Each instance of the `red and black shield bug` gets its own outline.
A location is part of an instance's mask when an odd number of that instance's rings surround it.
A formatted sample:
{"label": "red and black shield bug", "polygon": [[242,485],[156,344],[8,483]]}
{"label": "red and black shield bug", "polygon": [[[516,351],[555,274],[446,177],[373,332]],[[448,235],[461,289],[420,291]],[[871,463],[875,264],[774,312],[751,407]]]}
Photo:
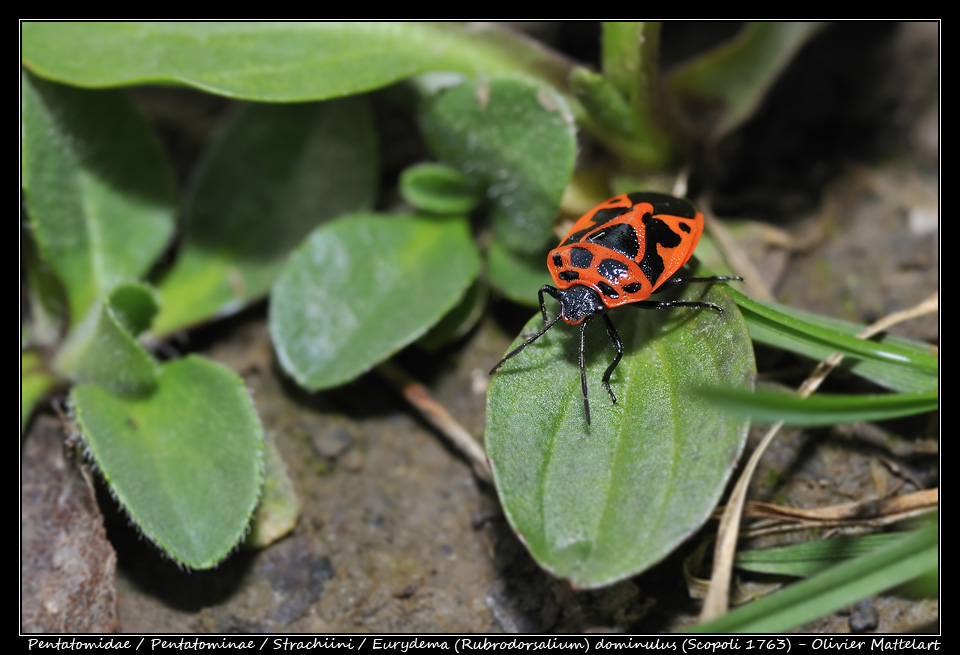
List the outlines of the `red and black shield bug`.
{"label": "red and black shield bug", "polygon": [[[651,192],[635,192],[614,197],[590,210],[577,221],[558,247],[548,254],[547,265],[556,286],[544,285],[538,292],[544,328],[511,351],[490,371],[491,376],[508,360],[542,336],[562,318],[567,323],[580,326],[579,363],[586,421],[590,423],[584,352],[586,327],[598,315],[603,317],[609,337],[616,351],[616,355],[601,379],[613,403],[618,402],[610,384],[610,377],[622,358],[623,350],[621,339],[607,313],[611,309],[625,304],[648,309],[665,309],[677,307],[706,308],[722,314],[722,307],[708,302],[647,300],[652,294],[677,284],[743,280],[733,276],[703,277],[672,277],[690,259],[703,231],[704,217],[689,201],[664,194]],[[544,300],[545,293],[560,301],[561,311],[554,319],[549,320]]]}

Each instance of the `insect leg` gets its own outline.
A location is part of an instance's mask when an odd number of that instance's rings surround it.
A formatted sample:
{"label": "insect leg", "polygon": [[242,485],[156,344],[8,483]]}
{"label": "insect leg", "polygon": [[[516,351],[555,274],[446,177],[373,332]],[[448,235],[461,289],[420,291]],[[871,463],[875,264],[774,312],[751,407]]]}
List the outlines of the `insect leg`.
{"label": "insect leg", "polygon": [[709,309],[723,315],[723,308],[713,303],[694,301],[640,301],[631,304],[631,306],[646,309],[666,309],[680,307],[688,307]]}
{"label": "insect leg", "polygon": [[[715,311],[719,314],[723,314],[723,309],[719,306],[713,303],[690,301],[642,301],[634,304],[639,307],[643,307],[649,309],[664,309],[678,307],[691,307],[708,309]],[[653,292],[658,293],[668,288],[679,284],[698,283],[707,283],[733,281],[741,281],[744,279],[739,276],[716,276],[712,277],[704,277],[672,278],[666,281]]]}
{"label": "insect leg", "polygon": [[556,288],[549,285],[543,285],[538,293],[539,301],[544,323],[545,325],[548,321],[548,317],[544,299],[544,293],[547,293],[559,301],[558,295],[558,291]]}
{"label": "insect leg", "polygon": [[711,277],[687,277],[689,278],[676,277],[666,280],[660,287],[658,291],[662,289],[666,286],[670,286],[679,284],[696,283],[706,283],[732,281],[743,281],[743,278],[739,276],[713,276]]}
{"label": "insect leg", "polygon": [[611,398],[613,404],[616,404],[617,400],[610,383],[610,377],[618,365],[622,358],[623,352],[623,347],[622,342],[616,329],[608,315],[604,313],[603,316],[606,326],[608,335],[617,353],[613,361],[606,370],[602,379],[607,391]]}
{"label": "insect leg", "polygon": [[585,319],[581,324],[580,331],[580,342],[579,363],[581,375],[581,382],[584,404],[584,409],[587,425],[590,425],[590,414],[588,396],[588,391],[585,370],[585,342],[586,328],[590,321],[589,319]]}

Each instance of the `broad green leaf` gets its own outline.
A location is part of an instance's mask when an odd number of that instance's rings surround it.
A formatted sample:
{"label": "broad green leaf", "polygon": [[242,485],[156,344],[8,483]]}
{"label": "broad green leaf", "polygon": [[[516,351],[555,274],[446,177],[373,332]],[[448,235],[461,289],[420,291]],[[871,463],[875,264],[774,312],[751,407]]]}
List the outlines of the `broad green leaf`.
{"label": "broad green leaf", "polygon": [[287,105],[248,105],[241,109],[207,155],[189,199],[186,232],[181,256],[159,287],[164,306],[153,331],[161,335],[218,315],[232,313],[266,294],[291,252],[318,224],[339,214],[373,206],[379,174],[378,150],[371,112],[363,97],[322,103]]}
{"label": "broad green leaf", "polygon": [[314,391],[348,382],[420,337],[458,302],[479,271],[479,258],[464,218],[435,218],[416,216],[388,216],[364,213],[347,216],[317,229],[295,252],[273,288],[270,310],[270,330],[281,365],[301,386]]}
{"label": "broad green leaf", "polygon": [[725,411],[766,423],[781,421],[793,426],[824,426],[842,423],[885,420],[934,411],[938,409],[938,391],[914,393],[871,395],[844,395],[816,394],[804,399],[792,393],[767,390],[757,390],[751,393],[727,388],[704,390],[705,395],[711,398]]}
{"label": "broad green leaf", "polygon": [[772,303],[762,303],[732,289],[731,293],[747,320],[752,338],[758,342],[792,351],[819,361],[836,351],[846,355],[841,366],[862,377],[895,391],[914,392],[928,391],[938,387],[938,358],[932,354],[929,345],[890,335],[864,340],[855,336],[863,327]]}
{"label": "broad green leaf", "polygon": [[[592,424],[586,424],[578,367],[579,329],[561,323],[504,364],[493,378],[488,393],[488,421],[485,442],[499,496],[510,524],[542,567],[580,588],[598,587],[638,574],[667,556],[706,521],[719,498],[745,442],[748,424],[744,419],[732,419],[696,393],[702,386],[723,384],[747,390],[753,384],[755,365],[746,326],[732,302],[718,289],[698,289],[687,288],[682,299],[701,299],[719,304],[727,310],[721,315],[709,310],[682,308],[658,312],[626,306],[611,316],[624,343],[624,357],[610,380],[619,402],[612,406],[600,380],[614,352],[600,319],[587,329],[587,368]],[[525,335],[539,329],[543,320],[538,316],[526,326]]]}
{"label": "broad green leaf", "polygon": [[180,83],[230,97],[264,101],[285,102],[336,98],[379,88],[428,71],[452,71],[469,75],[501,73],[520,74],[545,80],[562,90],[570,64],[566,59],[522,37],[489,25],[465,23],[363,22],[299,22],[293,23],[181,22],[103,23],[28,22],[22,25],[23,63],[36,74],[80,86],[113,86],[152,83]]}
{"label": "broad green leaf", "polygon": [[806,577],[816,574],[834,565],[884,548],[903,538],[903,534],[877,534],[812,541],[762,549],[739,551],[736,556],[736,566],[744,570],[760,573]]}
{"label": "broad green leaf", "polygon": [[833,567],[816,576],[790,586],[779,592],[736,609],[716,620],[697,626],[689,631],[699,633],[745,633],[784,632],[842,608],[859,600],[884,591],[937,569],[938,565],[938,527],[935,521],[928,525],[908,534],[883,548]]}
{"label": "broad green leaf", "polygon": [[137,342],[136,337],[149,326],[158,309],[156,298],[151,288],[139,283],[124,283],[114,288],[100,305],[91,309],[86,318],[73,329],[57,354],[55,364],[58,370],[76,381],[96,383],[118,394],[140,394],[148,392],[155,386],[158,366],[152,356]]}
{"label": "broad green leaf", "polygon": [[488,266],[487,273],[490,284],[506,297],[515,302],[534,307],[539,307],[538,291],[544,284],[554,284],[547,270],[545,251],[531,255],[522,255],[511,252],[497,241],[492,241],[488,250]]}
{"label": "broad green leaf", "polygon": [[714,105],[722,114],[722,118],[714,129],[714,135],[718,138],[730,132],[751,117],[782,72],[807,41],[826,25],[822,23],[796,22],[763,22],[748,24],[736,38],[686,64],[672,75],[671,86],[689,105]]}
{"label": "broad green leaf", "polygon": [[56,383],[56,378],[44,369],[43,362],[39,354],[32,351],[21,351],[21,430],[25,432],[29,420],[34,406],[45,394],[53,388]]}
{"label": "broad green leaf", "polygon": [[210,568],[226,557],[243,535],[260,492],[262,459],[262,429],[244,384],[235,374],[214,363],[193,355],[163,365],[158,374],[156,387],[151,393],[137,396],[119,396],[97,385],[87,384],[75,387],[71,395],[74,412],[92,456],[115,496],[146,536],[175,560],[197,570]]}
{"label": "broad green leaf", "polygon": [[576,134],[571,113],[564,99],[551,89],[518,79],[484,79],[464,82],[441,90],[426,102],[420,116],[421,126],[428,141],[439,157],[465,174],[475,183],[486,188],[493,228],[497,239],[515,252],[530,253],[542,250],[552,238],[552,229],[563,191],[571,176],[576,152]]}
{"label": "broad green leaf", "polygon": [[118,283],[142,276],[166,246],[174,226],[175,198],[173,177],[157,140],[122,92],[110,91],[84,91],[47,82],[22,74],[22,168],[30,225],[42,256],[58,276],[68,295],[71,324],[81,321],[99,297]]}
{"label": "broad green leaf", "polygon": [[462,215],[473,211],[480,203],[482,194],[476,184],[459,171],[446,165],[433,163],[421,163],[405,170],[400,177],[400,191],[406,201],[416,208],[438,214],[453,214]]}

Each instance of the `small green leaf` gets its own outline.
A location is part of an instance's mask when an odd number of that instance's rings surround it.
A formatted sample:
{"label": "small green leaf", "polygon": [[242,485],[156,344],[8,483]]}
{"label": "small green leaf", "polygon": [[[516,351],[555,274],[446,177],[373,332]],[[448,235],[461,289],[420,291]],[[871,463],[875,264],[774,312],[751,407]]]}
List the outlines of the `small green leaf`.
{"label": "small green leaf", "polygon": [[164,249],[174,228],[175,194],[172,174],[158,142],[126,97],[121,92],[80,90],[47,82],[22,74],[22,168],[30,225],[42,256],[58,276],[68,295],[71,324],[79,322],[102,295],[120,282],[140,278]]}
{"label": "small green leaf", "polygon": [[42,360],[38,353],[30,351],[21,351],[21,430],[25,431],[34,406],[56,383],[56,378],[44,369]]}
{"label": "small green leaf", "polygon": [[379,174],[378,150],[371,111],[363,97],[325,103],[286,105],[247,105],[237,114],[205,159],[190,198],[183,249],[177,263],[159,286],[164,305],[154,330],[160,335],[215,316],[234,312],[267,293],[290,253],[319,223],[346,212],[373,206]]}
{"label": "small green leaf", "polygon": [[938,387],[938,358],[932,354],[929,345],[889,335],[863,340],[855,336],[863,327],[772,303],[762,303],[735,290],[730,291],[747,320],[752,338],[761,343],[788,350],[820,361],[835,351],[846,356],[841,365],[854,373],[892,390],[908,392],[922,392]]}
{"label": "small green leaf", "polygon": [[364,22],[239,23],[235,22],[91,22],[27,22],[22,25],[23,63],[36,74],[79,86],[119,86],[152,82],[180,83],[230,97],[277,102],[290,102],[341,97],[379,88],[428,71],[451,71],[465,74],[498,73],[520,74],[546,80],[562,90],[570,67],[569,60],[522,37],[488,25],[468,23]]}
{"label": "small green leaf", "polygon": [[[581,67],[574,70],[571,76],[571,88],[586,109],[594,131],[599,131],[611,141],[615,138],[631,140],[635,126],[636,116],[630,102],[609,79],[585,67]],[[642,150],[649,144],[637,144]]]}
{"label": "small green leaf", "polygon": [[439,214],[466,214],[474,210],[480,203],[482,195],[476,184],[457,170],[446,165],[433,163],[422,163],[406,169],[400,177],[400,191],[405,200],[416,208]]}
{"label": "small green leaf", "polygon": [[301,506],[285,463],[273,439],[267,438],[264,447],[264,474],[263,491],[251,522],[250,530],[244,541],[244,547],[257,549],[264,548],[278,540],[293,530],[300,516]]}
{"label": "small green leaf", "polygon": [[685,65],[672,75],[671,86],[688,104],[712,104],[721,108],[723,117],[713,131],[717,138],[728,133],[751,117],[782,72],[805,43],[826,25],[822,23],[784,21],[749,23],[735,39]]}
{"label": "small green leaf", "polygon": [[211,568],[227,556],[243,535],[258,498],[261,483],[262,429],[242,381],[233,373],[205,359],[191,356],[161,366],[153,393],[136,396],[119,396],[95,384],[76,386],[71,395],[75,414],[90,452],[116,498],[147,537],[177,561],[196,569]]}
{"label": "small green leaf", "polygon": [[545,252],[541,252],[530,255],[522,255],[511,252],[497,241],[492,241],[488,250],[488,278],[491,285],[510,300],[535,308],[539,307],[538,292],[543,285],[554,284],[546,268]]}
{"label": "small green leaf", "polygon": [[[664,558],[701,526],[710,515],[744,445],[748,424],[744,419],[732,419],[695,393],[704,384],[751,388],[755,374],[752,346],[743,319],[720,290],[687,289],[682,297],[719,303],[726,309],[722,316],[705,309],[678,308],[670,311],[652,311],[626,306],[612,315],[624,345],[624,357],[610,380],[619,402],[612,406],[600,380],[614,354],[601,320],[587,330],[587,372],[593,424],[586,425],[578,366],[579,330],[562,323],[503,365],[492,381],[488,393],[488,423],[485,441],[498,492],[510,523],[540,565],[579,588],[599,587],[637,574]],[[525,329],[526,335],[542,327],[538,316]]]}
{"label": "small green leaf", "polygon": [[572,173],[576,149],[576,131],[569,108],[563,98],[551,89],[518,79],[495,79],[464,82],[441,90],[427,103],[421,114],[421,126],[428,141],[440,158],[459,169],[473,181],[487,189],[491,218],[496,238],[513,251],[531,253],[543,249],[551,238],[561,196]]}
{"label": "small green leaf", "polygon": [[156,298],[151,288],[139,283],[119,284],[109,293],[100,306],[92,308],[86,318],[73,329],[57,354],[55,367],[69,377],[80,382],[94,382],[118,394],[142,394],[152,389],[156,383],[157,365],[154,359],[136,340],[136,336],[149,326],[158,309]]}
{"label": "small green leaf", "polygon": [[317,229],[293,255],[276,284],[271,297],[270,330],[282,367],[302,386],[311,390],[325,389],[350,381],[420,337],[458,302],[479,271],[479,258],[465,219],[354,214]]}
{"label": "small green leaf", "polygon": [[713,621],[699,625],[689,631],[697,633],[753,633],[784,632],[867,597],[881,592],[933,571],[938,568],[938,527],[935,521],[906,535],[885,547],[833,567],[816,576],[795,584],[779,592],[736,609]]}
{"label": "small green leaf", "polygon": [[808,398],[803,398],[791,393],[763,390],[757,390],[751,393],[722,387],[703,392],[725,411],[766,423],[781,421],[793,426],[822,426],[844,423],[885,420],[929,412],[937,410],[939,394],[936,390],[922,393],[887,394],[879,395],[842,395],[816,394]]}
{"label": "small green leaf", "polygon": [[819,573],[831,566],[881,549],[903,538],[903,534],[890,533],[838,538],[798,543],[780,547],[741,551],[737,553],[735,562],[737,567],[749,571],[760,573],[806,577]]}
{"label": "small green leaf", "polygon": [[23,315],[21,341],[23,346],[51,346],[59,342],[65,329],[68,313],[65,291],[56,274],[40,256],[35,240],[25,224],[21,224],[21,253],[23,274],[28,302],[29,312]]}

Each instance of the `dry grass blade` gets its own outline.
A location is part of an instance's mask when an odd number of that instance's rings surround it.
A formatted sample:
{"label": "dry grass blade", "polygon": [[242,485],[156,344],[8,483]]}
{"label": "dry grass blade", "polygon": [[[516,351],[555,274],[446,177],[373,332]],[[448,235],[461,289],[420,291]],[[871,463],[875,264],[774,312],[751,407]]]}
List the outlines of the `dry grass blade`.
{"label": "dry grass blade", "polygon": [[750,517],[778,519],[783,521],[800,520],[810,521],[865,520],[895,516],[920,509],[932,511],[938,507],[938,489],[929,489],[889,498],[869,500],[811,509],[785,507],[768,503],[749,501],[745,508],[745,514]]}
{"label": "dry grass blade", "polygon": [[[935,512],[938,508],[938,488],[877,500],[871,500],[813,509],[792,508],[752,501],[746,502],[743,513],[745,517],[759,519],[747,529],[740,531],[739,537],[746,538],[814,529],[833,528],[876,528],[894,524]],[[718,508],[718,515],[725,508]]]}
{"label": "dry grass blade", "polygon": [[727,228],[709,212],[705,212],[704,217],[707,228],[728,262],[738,275],[743,277],[749,295],[759,300],[771,302],[774,298],[769,286],[765,282],[765,277],[753,263]]}
{"label": "dry grass blade", "polygon": [[426,388],[390,362],[384,362],[377,369],[390,384],[394,386],[404,397],[414,407],[469,460],[476,475],[488,483],[492,482],[492,477],[483,448],[473,436],[451,416],[444,406],[434,400]]}

